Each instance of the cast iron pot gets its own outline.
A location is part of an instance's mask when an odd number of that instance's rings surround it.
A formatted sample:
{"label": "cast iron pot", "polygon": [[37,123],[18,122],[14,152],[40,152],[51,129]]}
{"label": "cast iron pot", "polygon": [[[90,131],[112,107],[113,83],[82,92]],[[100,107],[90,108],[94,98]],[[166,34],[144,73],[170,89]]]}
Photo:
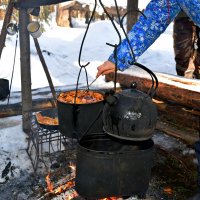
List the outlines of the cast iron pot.
{"label": "cast iron pot", "polygon": [[112,137],[106,134],[93,134],[83,138],[78,145],[77,152],[76,168],[76,172],[75,187],[80,196],[90,199],[104,198],[108,197],[117,196],[126,196],[137,195],[143,198],[145,195],[148,188],[151,177],[151,169],[153,165],[154,149],[154,144],[152,140],[142,141],[130,141],[120,140]]}
{"label": "cast iron pot", "polygon": [[[49,117],[52,118],[57,118],[58,116],[57,112],[57,108],[51,108],[49,109],[43,110],[38,112],[39,113],[43,116]],[[44,124],[40,122],[39,121],[37,117],[37,113],[36,112],[36,117],[35,115],[36,121],[40,126],[41,127],[48,130],[59,130],[59,125],[50,125]]]}
{"label": "cast iron pot", "polygon": [[[103,126],[102,113],[104,104],[104,100],[93,103],[85,104],[78,104],[64,103],[57,100],[58,114],[59,126],[59,130],[61,134],[69,138],[75,138],[79,140],[86,134],[91,134],[97,132],[102,132]],[[100,93],[104,95],[104,93],[100,91],[94,91]]]}
{"label": "cast iron pot", "polygon": [[4,101],[8,96],[10,94],[9,85],[9,81],[6,79],[2,79],[1,77],[0,82],[0,101]]}
{"label": "cast iron pot", "polygon": [[155,105],[152,101],[151,97],[147,94],[134,88],[132,89],[126,89],[121,92],[110,95],[106,98],[106,102],[103,111],[103,122],[104,126],[103,128],[106,133],[114,137],[127,140],[141,141],[146,140],[151,138],[154,130],[156,126],[157,118],[157,110]]}

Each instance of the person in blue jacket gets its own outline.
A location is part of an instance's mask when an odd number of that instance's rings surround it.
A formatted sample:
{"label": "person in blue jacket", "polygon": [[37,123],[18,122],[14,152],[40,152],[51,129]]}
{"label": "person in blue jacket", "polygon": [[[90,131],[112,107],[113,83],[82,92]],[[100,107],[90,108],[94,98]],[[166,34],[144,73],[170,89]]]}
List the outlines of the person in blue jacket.
{"label": "person in blue jacket", "polygon": [[[200,0],[151,0],[147,6],[144,12],[145,17],[141,16],[138,21],[133,27],[128,34],[129,39],[136,59],[144,53],[155,41],[166,29],[168,26],[174,19],[181,10],[182,9],[191,19],[196,25],[200,27]],[[119,46],[117,50],[117,66],[118,70],[123,71],[129,67],[133,60],[133,57],[130,50],[128,43],[126,39],[124,39]],[[97,73],[97,77],[100,75],[104,75],[114,71],[115,67],[115,62],[114,53],[110,55],[109,59],[97,68],[98,72]]]}
{"label": "person in blue jacket", "polygon": [[[127,39],[122,40],[121,44],[117,48],[116,54],[117,62],[116,61],[114,54],[115,53],[111,54],[107,61],[106,61],[101,65],[97,67],[97,72],[96,77],[110,73],[115,71],[115,62],[118,70],[123,71],[131,66],[132,63],[138,59],[138,57],[142,55],[155,41],[166,29],[170,23],[171,23],[181,10],[183,10],[189,18],[193,21],[196,26],[200,27],[200,0],[151,0],[147,6],[144,12],[145,17],[141,16],[137,22],[132,28],[128,34],[129,42],[130,40],[131,47],[134,53],[133,57]],[[193,197],[189,200],[200,200],[200,141],[197,141],[194,146],[198,163],[198,169],[199,175],[198,182],[199,192]]]}

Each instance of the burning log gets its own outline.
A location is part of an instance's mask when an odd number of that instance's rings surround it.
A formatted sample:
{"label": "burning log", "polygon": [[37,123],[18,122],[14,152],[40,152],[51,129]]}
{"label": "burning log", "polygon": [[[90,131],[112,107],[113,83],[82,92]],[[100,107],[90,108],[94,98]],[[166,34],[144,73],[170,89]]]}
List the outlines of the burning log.
{"label": "burning log", "polygon": [[[65,197],[66,200],[71,200],[76,197],[78,196],[78,195],[74,188],[67,188],[65,192],[63,190],[60,194]],[[52,192],[47,192],[49,193],[45,193],[45,195],[44,195],[37,200],[49,200],[51,198],[55,197],[59,195],[57,192],[57,194]]]}
{"label": "burning log", "polygon": [[49,197],[51,197],[59,195],[59,194],[67,192],[69,194],[66,194],[66,199],[72,199],[77,196],[78,196],[77,192],[74,189],[75,183],[74,178],[75,180],[75,165],[71,163],[69,166],[69,167],[72,171],[63,178],[56,183],[54,184],[51,180],[51,175],[49,172],[45,179],[46,181],[47,188],[46,189],[47,192],[42,196],[38,199],[40,200],[49,199]]}

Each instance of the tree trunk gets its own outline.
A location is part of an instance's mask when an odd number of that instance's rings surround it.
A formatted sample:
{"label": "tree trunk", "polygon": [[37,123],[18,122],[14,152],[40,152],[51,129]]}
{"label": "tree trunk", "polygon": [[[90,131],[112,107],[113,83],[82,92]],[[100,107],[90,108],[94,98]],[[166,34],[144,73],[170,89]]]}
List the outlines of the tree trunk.
{"label": "tree trunk", "polygon": [[3,20],[5,16],[5,10],[4,9],[0,9],[0,20]]}
{"label": "tree trunk", "polygon": [[65,27],[70,27],[70,18],[71,16],[69,14],[69,10],[63,10],[63,9],[60,5],[60,4],[57,5],[56,14],[56,22],[58,26]]}
{"label": "tree trunk", "polygon": [[138,11],[137,13],[138,7],[138,0],[127,0],[127,13],[128,11],[127,20],[127,32],[131,30],[132,26],[137,22],[138,18]]}

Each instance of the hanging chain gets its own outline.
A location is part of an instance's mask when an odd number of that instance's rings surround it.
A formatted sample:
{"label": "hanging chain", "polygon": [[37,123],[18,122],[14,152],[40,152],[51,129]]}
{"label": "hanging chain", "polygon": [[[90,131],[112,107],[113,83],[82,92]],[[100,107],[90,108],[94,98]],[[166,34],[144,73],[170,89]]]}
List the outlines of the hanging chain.
{"label": "hanging chain", "polygon": [[[126,39],[131,53],[132,61],[128,61],[129,64],[131,65],[135,65],[140,68],[146,71],[151,77],[152,81],[152,85],[148,93],[152,98],[154,95],[158,86],[158,80],[155,74],[149,69],[143,65],[139,63],[137,63],[135,57],[134,52],[132,48],[131,43],[125,30],[123,26],[123,21],[126,15],[130,12],[138,12],[146,18],[146,17],[141,11],[137,10],[130,10],[120,18],[119,10],[118,7],[117,2],[118,1],[114,0],[118,20],[121,28],[124,34]],[[118,66],[118,60],[117,56],[118,52],[118,48],[122,41],[122,38],[120,33],[112,18],[106,9],[103,3],[102,4],[102,0],[99,0],[99,2],[104,11],[112,24],[118,36],[119,40],[118,44],[114,44],[106,43],[108,45],[114,47],[115,70],[114,75],[115,73],[114,84],[114,91],[116,91],[117,72]],[[90,25],[95,13],[97,5],[97,0],[95,0],[95,3],[93,11],[86,29],[81,45],[80,49],[78,63],[79,61],[80,70],[78,76],[76,87],[76,93],[74,99],[74,105],[76,102],[77,94],[79,81],[81,72],[83,68],[84,68],[86,76],[87,86],[88,90],[89,88],[88,81],[88,77],[86,67],[87,66],[89,65],[89,62],[84,65],[81,64],[81,56],[84,42]]]}
{"label": "hanging chain", "polygon": [[16,35],[15,49],[14,54],[13,65],[11,77],[10,85],[8,98],[7,105],[9,104],[10,95],[11,91],[13,78],[14,72],[15,63],[16,59],[16,54],[18,42],[18,32],[17,30]]}
{"label": "hanging chain", "polygon": [[88,76],[87,72],[86,67],[87,66],[91,63],[89,62],[83,65],[81,63],[81,58],[83,47],[84,41],[85,43],[86,36],[88,32],[90,25],[95,14],[96,9],[97,5],[97,0],[95,0],[95,4],[93,9],[92,14],[89,20],[84,36],[81,43],[79,54],[78,61],[78,65],[79,63],[80,69],[78,75],[76,87],[76,90],[74,100],[74,104],[76,104],[76,101],[78,90],[79,81],[82,70],[84,67],[86,77],[87,87],[89,90]]}

